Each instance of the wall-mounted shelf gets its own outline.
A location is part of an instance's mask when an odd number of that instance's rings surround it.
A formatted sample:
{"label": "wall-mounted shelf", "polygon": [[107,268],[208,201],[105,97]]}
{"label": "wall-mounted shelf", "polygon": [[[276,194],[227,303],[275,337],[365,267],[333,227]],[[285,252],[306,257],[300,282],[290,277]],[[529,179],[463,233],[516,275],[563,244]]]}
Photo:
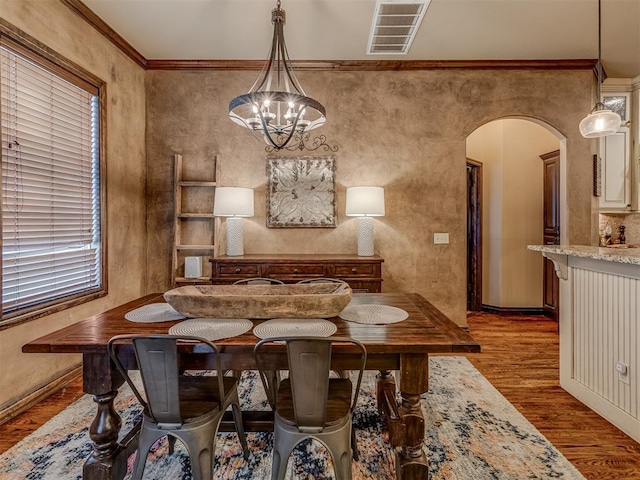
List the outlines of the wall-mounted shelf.
{"label": "wall-mounted shelf", "polygon": [[179,218],[215,218],[213,214],[197,213],[180,213],[176,215]]}
{"label": "wall-mounted shelf", "polygon": [[175,277],[174,282],[176,284],[210,284],[212,280],[208,277],[186,278],[187,277]]}
{"label": "wall-mounted shelf", "polygon": [[215,247],[214,246],[213,244],[201,245],[197,245],[185,244],[183,245],[176,245],[175,249],[182,250],[211,250]]}
{"label": "wall-mounted shelf", "polygon": [[[197,165],[190,164],[192,170],[188,175],[181,155],[177,154],[174,157],[174,197],[175,201],[172,270],[172,286],[192,284],[211,284],[210,265],[208,259],[215,254],[215,234],[216,222],[213,212],[213,205],[218,165],[217,156],[213,158],[211,162],[201,162]],[[202,274],[195,278],[185,278],[185,259],[188,255],[201,257],[202,263]],[[195,175],[204,177],[205,180],[192,179]]]}
{"label": "wall-mounted shelf", "polygon": [[216,186],[216,182],[198,181],[181,181],[177,184],[182,187],[214,187]]}

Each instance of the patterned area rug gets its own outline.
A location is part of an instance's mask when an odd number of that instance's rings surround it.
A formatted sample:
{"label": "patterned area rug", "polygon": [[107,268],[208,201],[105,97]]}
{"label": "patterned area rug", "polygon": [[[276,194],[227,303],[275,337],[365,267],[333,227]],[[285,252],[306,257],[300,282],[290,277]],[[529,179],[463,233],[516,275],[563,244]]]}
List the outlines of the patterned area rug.
{"label": "patterned area rug", "polygon": [[[431,357],[430,362],[430,392],[424,396],[423,407],[427,428],[424,444],[429,456],[431,480],[534,479],[581,479],[585,478],[463,357]],[[81,479],[83,461],[91,451],[87,428],[95,412],[94,402],[86,395],[0,457],[0,477],[4,480],[48,480]],[[375,395],[375,372],[367,372],[354,421],[361,461],[353,463],[353,478],[359,480],[381,479],[390,480],[395,478],[395,458],[376,408]],[[251,454],[249,461],[243,458],[236,434],[219,434],[216,446],[215,480],[270,479],[272,434],[267,433],[250,433],[247,437]],[[322,445],[314,441],[308,441],[299,445],[289,461],[288,479],[334,479],[332,466]],[[166,439],[160,439],[149,454],[144,474],[144,479],[191,479],[188,455],[177,441],[175,454],[169,456]],[[256,372],[244,372],[240,393],[242,408],[268,409]],[[127,391],[119,395],[116,406],[123,419],[123,431],[128,430],[140,412],[132,394]],[[130,468],[135,455],[128,458]]]}

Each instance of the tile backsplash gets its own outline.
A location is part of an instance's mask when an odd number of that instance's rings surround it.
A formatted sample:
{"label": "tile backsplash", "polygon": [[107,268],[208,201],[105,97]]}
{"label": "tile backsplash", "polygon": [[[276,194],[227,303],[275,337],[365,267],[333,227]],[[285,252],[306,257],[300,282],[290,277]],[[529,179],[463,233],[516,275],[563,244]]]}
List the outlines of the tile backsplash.
{"label": "tile backsplash", "polygon": [[625,236],[627,244],[640,244],[640,213],[608,213],[599,215],[599,234],[601,239],[604,234],[605,227],[610,226],[612,231],[611,238],[612,243],[619,243],[620,232],[619,227],[624,224],[625,228]]}

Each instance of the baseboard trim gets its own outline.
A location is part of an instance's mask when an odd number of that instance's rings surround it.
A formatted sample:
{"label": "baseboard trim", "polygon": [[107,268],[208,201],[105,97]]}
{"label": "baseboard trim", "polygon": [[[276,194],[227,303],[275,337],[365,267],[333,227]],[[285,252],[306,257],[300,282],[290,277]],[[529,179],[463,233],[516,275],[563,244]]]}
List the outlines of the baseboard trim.
{"label": "baseboard trim", "polygon": [[57,378],[23,397],[4,408],[0,409],[0,425],[5,423],[16,416],[25,411],[63,387],[75,380],[82,375],[82,365],[78,365],[69,370]]}
{"label": "baseboard trim", "polygon": [[495,314],[502,316],[549,316],[549,313],[542,308],[530,307],[501,307],[484,304],[482,304],[482,311]]}

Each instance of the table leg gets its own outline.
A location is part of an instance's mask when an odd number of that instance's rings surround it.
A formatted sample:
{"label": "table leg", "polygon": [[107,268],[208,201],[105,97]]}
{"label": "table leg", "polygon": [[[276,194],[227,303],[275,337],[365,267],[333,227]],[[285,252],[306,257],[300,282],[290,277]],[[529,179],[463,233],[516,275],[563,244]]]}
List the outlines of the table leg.
{"label": "table leg", "polygon": [[396,467],[398,479],[409,480],[428,479],[428,461],[422,446],[425,434],[425,425],[421,407],[421,395],[428,391],[428,356],[417,354],[405,354],[401,356],[400,368],[400,384],[401,402],[399,406],[395,399],[396,389],[395,380],[389,371],[380,371],[377,383],[378,406],[389,427],[389,436],[391,445],[396,447]]}
{"label": "table leg", "polygon": [[111,370],[109,354],[84,354],[83,359],[83,390],[87,393],[92,394],[97,406],[96,415],[89,429],[89,435],[93,443],[93,452],[86,461],[83,468],[83,480],[103,480],[122,479],[126,473],[126,455],[127,449],[118,443],[118,438],[122,423],[121,419],[114,407],[114,401],[118,392],[117,388],[124,382],[118,373]]}
{"label": "table leg", "polygon": [[104,480],[113,478],[113,459],[118,449],[118,436],[121,426],[121,420],[114,407],[114,400],[117,395],[117,390],[101,395],[94,395],[93,398],[97,404],[98,410],[89,430],[89,435],[93,443],[94,448],[93,452],[86,462],[83,469],[83,479]]}

